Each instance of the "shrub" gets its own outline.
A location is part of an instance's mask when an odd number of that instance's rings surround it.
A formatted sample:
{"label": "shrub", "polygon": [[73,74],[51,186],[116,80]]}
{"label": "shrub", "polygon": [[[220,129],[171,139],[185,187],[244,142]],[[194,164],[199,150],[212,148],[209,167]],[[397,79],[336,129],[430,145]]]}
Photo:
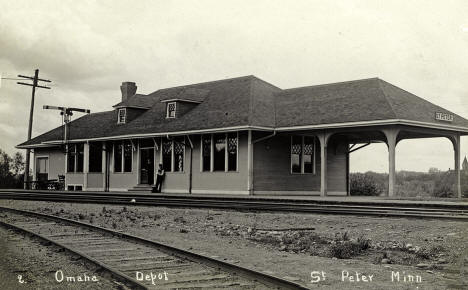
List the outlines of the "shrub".
{"label": "shrub", "polygon": [[333,243],[330,248],[330,252],[331,256],[340,259],[348,259],[358,255],[364,251],[370,248],[370,241],[362,236],[361,236],[356,240],[344,240]]}
{"label": "shrub", "polygon": [[380,195],[383,191],[381,187],[377,181],[376,178],[367,173],[366,174],[360,173],[350,173],[350,195],[354,196],[358,195],[369,196],[376,196]]}

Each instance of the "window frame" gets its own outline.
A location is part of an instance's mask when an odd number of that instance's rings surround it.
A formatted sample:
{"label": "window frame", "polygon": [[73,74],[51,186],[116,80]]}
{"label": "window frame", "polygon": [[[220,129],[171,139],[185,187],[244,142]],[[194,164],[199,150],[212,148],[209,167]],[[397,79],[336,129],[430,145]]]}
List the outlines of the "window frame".
{"label": "window frame", "polygon": [[[232,173],[236,172],[237,174],[239,171],[239,131],[233,132],[224,132],[225,148],[225,166],[224,170],[214,170],[214,134],[224,134],[222,133],[215,133],[205,134],[201,135],[200,142],[200,173],[215,173],[220,172],[227,173],[231,172]],[[228,141],[228,135],[236,132],[236,170],[229,170]],[[206,135],[210,137],[206,139],[211,139],[210,146],[210,170],[203,170],[203,140]]]}
{"label": "window frame", "polygon": [[[67,145],[66,165],[66,173],[84,173],[84,143],[73,143]],[[77,172],[78,166],[78,159],[79,161],[78,154],[78,145],[80,144],[83,146],[82,171]],[[69,154],[71,154],[71,152],[74,156],[74,158],[73,171],[69,171]],[[70,146],[73,146],[73,152],[69,150]]]}
{"label": "window frame", "polygon": [[[177,102],[168,102],[166,105],[166,118],[176,118]],[[171,111],[169,111],[170,105],[174,104],[172,105],[174,105],[174,110],[173,110],[174,115],[172,116],[170,116],[170,112],[173,112]]]}
{"label": "window frame", "polygon": [[[312,175],[316,175],[316,143],[317,145],[316,139],[318,139],[314,136],[295,135],[291,135],[290,138],[290,145],[289,149],[290,161],[290,174],[297,175],[302,175],[307,174]],[[301,172],[293,172],[292,168],[293,164],[292,155],[292,150],[293,138],[296,137],[301,137],[301,149],[300,162]],[[304,163],[305,165],[304,158],[304,141],[306,137],[308,137],[312,138],[313,142],[312,141],[313,147],[313,155],[311,159],[312,165],[312,172],[304,172]]]}
{"label": "window frame", "polygon": [[[165,170],[166,173],[185,173],[186,168],[186,164],[185,160],[186,156],[186,136],[177,136],[173,138],[169,140],[167,140],[171,142],[171,170]],[[175,154],[174,145],[176,141],[177,138],[181,138],[183,142],[178,142],[183,144],[183,159],[182,157],[183,163],[183,167],[182,171],[175,171],[176,164],[175,163]],[[163,146],[164,138],[160,138],[160,163],[162,163],[164,168],[163,157]]]}
{"label": "window frame", "polygon": [[[114,142],[112,146],[112,167],[113,173],[119,173],[124,174],[133,173],[134,171],[133,160],[134,162],[134,147],[133,143],[129,140],[122,140],[119,142]],[[130,161],[131,167],[131,171],[125,171],[125,143],[125,141],[130,142],[131,148],[131,157]],[[116,146],[118,146],[119,145],[123,146],[122,147],[121,156],[120,155],[121,163],[121,171],[116,171],[115,168],[115,160]]]}
{"label": "window frame", "polygon": [[[118,117],[117,124],[125,124],[126,122],[127,112],[126,108],[119,108],[118,111]],[[124,112],[123,116],[121,116],[121,112]],[[121,117],[123,117],[123,120],[121,120]]]}

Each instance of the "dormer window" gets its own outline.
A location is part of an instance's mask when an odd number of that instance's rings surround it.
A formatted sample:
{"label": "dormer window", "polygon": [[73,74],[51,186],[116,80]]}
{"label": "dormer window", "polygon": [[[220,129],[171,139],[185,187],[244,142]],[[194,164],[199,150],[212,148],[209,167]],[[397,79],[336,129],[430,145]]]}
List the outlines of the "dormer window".
{"label": "dormer window", "polygon": [[166,106],[166,118],[175,118],[176,116],[176,102],[168,102]]}
{"label": "dormer window", "polygon": [[126,109],[124,108],[122,108],[118,110],[118,122],[116,123],[121,124],[125,124],[126,122]]}

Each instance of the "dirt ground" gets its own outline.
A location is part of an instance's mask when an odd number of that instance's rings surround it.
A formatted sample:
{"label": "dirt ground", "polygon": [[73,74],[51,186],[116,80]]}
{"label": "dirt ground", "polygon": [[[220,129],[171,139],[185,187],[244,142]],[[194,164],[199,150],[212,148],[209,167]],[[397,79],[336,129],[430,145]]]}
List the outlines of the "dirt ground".
{"label": "dirt ground", "polygon": [[121,206],[1,200],[0,205],[32,210],[74,219],[137,235],[234,263],[297,282],[309,288],[339,289],[468,289],[468,277],[462,273],[468,272],[468,230],[465,222],[396,218],[363,217],[331,215],[251,212],[220,210],[133,206]]}

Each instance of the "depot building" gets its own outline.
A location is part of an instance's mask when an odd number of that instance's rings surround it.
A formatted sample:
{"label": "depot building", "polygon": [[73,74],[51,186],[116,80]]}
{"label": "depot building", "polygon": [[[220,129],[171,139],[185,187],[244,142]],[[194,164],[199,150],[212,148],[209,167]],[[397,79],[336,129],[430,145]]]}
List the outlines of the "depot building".
{"label": "depot building", "polygon": [[112,110],[84,115],[68,123],[68,127],[61,126],[21,144],[17,148],[32,149],[34,180],[56,179],[60,175],[65,176],[65,189],[72,190],[107,191],[150,190],[156,179],[156,171],[160,162],[167,173],[161,191],[167,193],[279,195],[347,195],[349,191],[349,156],[355,150],[372,143],[383,142],[388,145],[389,175],[388,195],[393,196],[395,183],[395,148],[400,140],[411,138],[446,137],[453,143],[459,197],[460,193],[460,136],[468,134],[468,120],[378,78],[287,89],[281,89],[254,76],[235,78],[162,89],[146,95],[137,93],[137,86],[132,82],[124,82],[121,86],[122,100]]}

